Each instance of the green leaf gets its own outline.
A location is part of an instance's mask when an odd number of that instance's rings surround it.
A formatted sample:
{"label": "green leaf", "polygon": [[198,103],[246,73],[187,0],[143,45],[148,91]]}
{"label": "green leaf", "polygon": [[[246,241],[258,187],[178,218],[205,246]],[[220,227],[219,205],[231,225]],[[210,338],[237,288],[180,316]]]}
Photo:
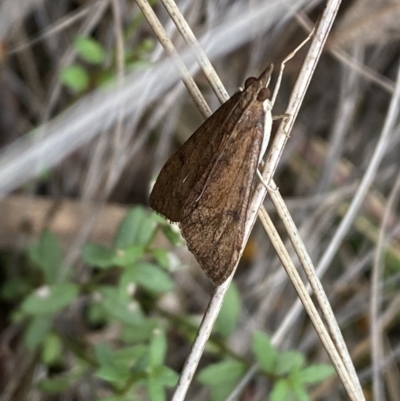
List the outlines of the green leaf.
{"label": "green leaf", "polygon": [[40,316],[36,317],[33,317],[24,333],[24,343],[29,350],[35,350],[45,339],[47,334],[50,330],[52,326],[52,318],[45,316]]}
{"label": "green leaf", "polygon": [[167,269],[170,267],[171,258],[169,257],[170,253],[167,250],[163,249],[152,249],[151,252],[151,254],[155,259],[160,266]]}
{"label": "green leaf", "polygon": [[155,45],[155,41],[151,38],[147,38],[143,39],[139,46],[139,50],[142,52],[148,52],[153,49]]}
{"label": "green leaf", "polygon": [[106,316],[106,314],[103,307],[99,302],[94,301],[89,304],[87,312],[87,317],[90,324],[96,326],[100,325],[100,326],[104,325],[107,321]]}
{"label": "green leaf", "polygon": [[152,377],[157,379],[158,382],[162,385],[168,387],[173,387],[177,384],[179,376],[176,372],[166,366],[159,366],[155,368],[154,368],[152,372]]}
{"label": "green leaf", "polygon": [[228,337],[235,329],[240,315],[241,309],[241,302],[240,295],[235,284],[236,283],[232,283],[228,290],[226,295],[221,309],[215,324],[214,328],[214,332],[220,334],[225,337]]}
{"label": "green leaf", "polygon": [[151,66],[152,64],[150,61],[141,59],[142,60],[138,60],[130,62],[126,65],[126,67],[128,72],[134,71],[143,70]]}
{"label": "green leaf", "polygon": [[61,310],[72,302],[78,296],[78,288],[75,284],[69,283],[61,283],[59,284],[55,284],[51,286],[46,286],[36,290],[33,294],[29,295],[23,302],[21,306],[22,311],[29,315],[47,315],[54,314]]}
{"label": "green leaf", "polygon": [[124,249],[132,245],[138,245],[147,246],[154,232],[156,225],[154,219],[151,214],[147,212],[143,207],[133,207],[127,214],[119,226],[114,241],[114,248],[119,249]]}
{"label": "green leaf", "polygon": [[322,381],[331,376],[335,372],[334,368],[330,365],[326,364],[316,364],[305,368],[301,369],[299,373],[298,372],[299,381],[304,384],[314,384]]}
{"label": "green leaf", "polygon": [[75,41],[75,47],[79,55],[87,62],[93,64],[100,64],[104,61],[105,55],[104,51],[102,47],[99,42],[91,38],[87,37],[78,37]]}
{"label": "green leaf", "polygon": [[207,367],[200,372],[197,378],[198,381],[202,383],[210,386],[211,397],[212,401],[223,400],[227,397],[237,384],[240,379],[246,372],[246,366],[240,362],[234,361],[224,361]]}
{"label": "green leaf", "polygon": [[252,340],[252,351],[257,361],[260,365],[263,370],[268,373],[274,373],[277,359],[277,353],[271,342],[270,338],[264,333],[259,331],[254,333]]}
{"label": "green leaf", "polygon": [[164,234],[171,244],[175,246],[179,246],[183,244],[183,240],[181,234],[177,225],[166,223],[165,220],[161,226],[161,229]]}
{"label": "green leaf", "polygon": [[119,366],[115,364],[113,365],[105,365],[100,367],[96,372],[96,377],[98,377],[105,381],[113,383],[121,384],[125,382],[129,379],[130,375],[128,367]]}
{"label": "green leaf", "polygon": [[142,321],[139,325],[137,325],[130,327],[124,327],[121,334],[121,340],[126,343],[136,343],[146,341],[148,340],[155,328],[159,327],[159,322],[155,319],[146,318],[148,319]]}
{"label": "green leaf", "polygon": [[94,354],[97,361],[100,365],[112,365],[114,362],[114,353],[109,344],[107,343],[99,343],[94,345]]}
{"label": "green leaf", "polygon": [[304,364],[305,360],[304,355],[296,351],[287,351],[279,354],[276,363],[275,374],[280,375],[288,374],[291,370],[301,368]]}
{"label": "green leaf", "polygon": [[178,379],[178,375],[170,369],[164,366],[160,366],[150,372],[151,373],[146,381],[146,387],[149,399],[152,401],[162,401],[166,399],[165,393],[164,386],[171,387],[176,384]]}
{"label": "green leaf", "polygon": [[1,288],[1,297],[7,301],[11,302],[19,299],[27,293],[30,289],[30,287],[26,280],[20,277],[13,277],[4,282]]}
{"label": "green leaf", "polygon": [[133,245],[123,249],[118,249],[115,254],[113,261],[114,265],[121,267],[125,267],[132,266],[136,262],[144,255],[145,251],[144,247],[141,245]]}
{"label": "green leaf", "polygon": [[43,379],[38,382],[38,387],[42,392],[50,394],[56,394],[61,393],[68,389],[68,388],[71,384],[71,381],[67,378],[61,378],[49,379],[45,378],[47,379]]}
{"label": "green leaf", "polygon": [[108,344],[104,343],[94,345],[94,351],[96,359],[100,365],[100,368],[96,372],[96,376],[106,381],[116,383],[121,383],[125,381],[129,378],[129,370],[128,366],[121,364],[116,363],[113,351]]}
{"label": "green leaf", "polygon": [[146,388],[148,396],[150,401],[162,401],[166,400],[166,398],[164,388],[160,382],[155,378],[151,376],[146,380]]}
{"label": "green leaf", "polygon": [[299,385],[295,385],[297,386],[292,386],[291,390],[294,395],[296,400],[301,401],[310,401],[311,399],[308,394],[306,390],[303,386]]}
{"label": "green leaf", "polygon": [[150,360],[150,366],[155,367],[163,364],[164,362],[167,346],[165,334],[162,330],[156,329],[153,333],[150,342],[149,352]]}
{"label": "green leaf", "polygon": [[61,266],[63,257],[60,243],[55,235],[46,229],[41,235],[38,243],[33,246],[29,249],[29,257],[33,264],[34,264],[43,271],[46,283],[51,284],[56,282]]}
{"label": "green leaf", "polygon": [[174,288],[174,284],[167,273],[155,265],[147,262],[139,262],[130,268],[125,270],[121,277],[120,282],[120,286],[123,286],[123,288],[127,288],[130,283],[136,283],[142,287],[152,292],[161,293],[170,291]]}
{"label": "green leaf", "polygon": [[113,318],[119,321],[128,325],[135,326],[141,323],[144,318],[141,310],[139,305],[135,301],[128,302],[125,300],[121,299],[120,295],[117,289],[110,287],[105,287],[98,288],[102,296],[101,304],[108,315]]}
{"label": "green leaf", "polygon": [[95,266],[101,268],[106,268],[113,267],[113,261],[116,255],[115,251],[104,246],[97,244],[87,244],[83,246],[82,254],[82,258],[84,262],[90,265]]}
{"label": "green leaf", "polygon": [[62,342],[59,337],[54,334],[49,333],[46,337],[43,345],[41,355],[41,359],[44,364],[49,366],[49,365],[53,364],[61,359],[63,346]]}
{"label": "green leaf", "polygon": [[89,77],[86,71],[82,67],[75,65],[70,66],[66,67],[60,71],[59,77],[61,82],[67,87],[71,90],[75,92],[81,92],[87,89],[89,84]]}
{"label": "green leaf", "polygon": [[290,389],[287,381],[283,379],[282,379],[280,380],[279,380],[275,383],[269,396],[269,401],[288,401],[288,397],[290,393]]}
{"label": "green leaf", "polygon": [[[138,368],[142,371],[146,370],[148,367],[148,346],[143,344],[122,348],[114,352],[113,360],[117,364],[123,366],[127,366],[131,368],[131,370],[134,365],[136,371],[138,367],[138,361],[142,366]],[[144,359],[146,360],[144,364],[142,363]]]}
{"label": "green leaf", "polygon": [[203,384],[213,386],[218,386],[224,383],[236,382],[246,371],[246,366],[242,363],[235,361],[224,361],[211,365],[201,370],[197,377],[197,381]]}

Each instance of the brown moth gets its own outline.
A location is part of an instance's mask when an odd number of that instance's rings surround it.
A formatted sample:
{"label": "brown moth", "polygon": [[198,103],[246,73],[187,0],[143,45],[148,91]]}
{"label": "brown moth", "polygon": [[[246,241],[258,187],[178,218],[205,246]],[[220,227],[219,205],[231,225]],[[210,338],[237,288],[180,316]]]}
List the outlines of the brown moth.
{"label": "brown moth", "polygon": [[271,105],[268,86],[273,68],[272,64],[257,78],[251,77],[246,80],[244,89],[236,93],[210,116],[169,159],[161,170],[150,196],[150,206],[156,211],[173,222],[178,222],[189,249],[193,254],[206,274],[215,286],[222,284],[230,275],[238,261],[244,237],[246,219],[254,177],[258,164],[266,149],[269,139],[272,123]]}

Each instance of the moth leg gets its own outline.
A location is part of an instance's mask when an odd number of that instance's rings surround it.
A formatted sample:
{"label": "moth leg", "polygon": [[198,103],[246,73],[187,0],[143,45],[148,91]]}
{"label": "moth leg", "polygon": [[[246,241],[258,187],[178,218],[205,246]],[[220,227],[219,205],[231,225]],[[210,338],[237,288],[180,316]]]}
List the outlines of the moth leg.
{"label": "moth leg", "polygon": [[281,114],[273,116],[272,117],[273,120],[278,120],[280,119],[285,120],[289,119],[291,115],[287,113],[283,113],[285,114]]}
{"label": "moth leg", "polygon": [[[272,117],[273,120],[279,120],[279,119],[283,120],[283,121],[285,125],[284,127],[286,128],[286,124],[289,119],[291,115],[286,113],[284,114],[277,115]],[[290,138],[290,134],[288,134],[286,130],[285,128],[284,132],[287,137]]]}
{"label": "moth leg", "polygon": [[267,189],[268,191],[276,193],[279,191],[279,188],[276,186],[273,187],[265,181],[260,172],[258,168],[257,170],[257,173],[259,178],[262,183]]}
{"label": "moth leg", "polygon": [[271,100],[272,107],[274,104],[280,87],[283,74],[283,71],[285,67],[286,62],[287,62],[294,57],[297,52],[310,40],[313,35],[315,30],[315,25],[314,27],[309,34],[306,39],[289,54],[282,62],[280,66],[280,69],[277,81],[275,85],[274,91]]}

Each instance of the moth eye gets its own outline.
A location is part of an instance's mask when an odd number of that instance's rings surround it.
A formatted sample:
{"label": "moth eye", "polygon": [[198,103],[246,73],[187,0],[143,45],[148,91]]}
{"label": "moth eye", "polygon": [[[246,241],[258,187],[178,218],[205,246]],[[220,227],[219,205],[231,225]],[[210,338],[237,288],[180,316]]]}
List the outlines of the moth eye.
{"label": "moth eye", "polygon": [[245,88],[247,88],[258,79],[254,78],[256,77],[250,77],[246,79],[245,84]]}
{"label": "moth eye", "polygon": [[267,88],[261,88],[257,95],[257,100],[260,101],[264,101],[269,98],[270,92],[268,88]]}

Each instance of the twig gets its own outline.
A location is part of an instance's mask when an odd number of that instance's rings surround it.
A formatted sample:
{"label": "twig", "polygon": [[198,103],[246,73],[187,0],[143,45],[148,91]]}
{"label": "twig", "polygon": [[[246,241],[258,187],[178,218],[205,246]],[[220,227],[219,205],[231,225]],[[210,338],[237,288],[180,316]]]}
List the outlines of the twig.
{"label": "twig", "polygon": [[381,372],[383,365],[383,344],[382,333],[383,329],[379,317],[382,301],[381,293],[382,289],[382,283],[381,278],[383,273],[385,244],[386,240],[386,231],[398,201],[400,189],[400,176],[398,176],[395,184],[391,192],[382,221],[378,242],[376,247],[375,258],[372,272],[371,287],[370,323],[371,343],[371,352],[373,379],[373,392],[375,400],[385,400],[383,384],[381,376]]}
{"label": "twig", "polygon": [[182,80],[190,93],[193,94],[192,98],[203,117],[206,118],[211,114],[211,111],[194,81],[185,65],[178,55],[173,44],[166,34],[156,15],[147,0],[136,0],[137,3],[153,30],[161,44],[167,53],[174,62],[182,75]]}
{"label": "twig", "polygon": [[[178,400],[183,398],[186,392],[195,370],[199,359],[204,349],[204,345],[208,338],[208,334],[211,330],[213,325],[213,320],[218,314],[220,306],[216,303],[211,302],[213,306],[211,311],[211,304],[208,310],[204,317],[197,337],[184,368],[175,393],[174,399]],[[178,28],[188,43],[190,43],[196,51],[196,55],[200,64],[206,69],[206,74],[215,91],[221,100],[227,100],[226,92],[221,94],[221,84],[218,79],[215,85],[216,76],[203,51],[202,51],[189,27],[173,2],[165,0],[164,3],[170,15],[174,20]],[[215,299],[221,299],[222,303],[225,288],[228,288],[229,284],[225,283],[220,293],[217,289],[214,295]],[[159,39],[163,38],[162,28],[157,27]],[[167,47],[171,55],[176,53]],[[345,382],[351,384],[348,379],[344,379]],[[350,389],[350,392],[356,393],[354,389]],[[169,47],[173,45],[168,42]]]}

